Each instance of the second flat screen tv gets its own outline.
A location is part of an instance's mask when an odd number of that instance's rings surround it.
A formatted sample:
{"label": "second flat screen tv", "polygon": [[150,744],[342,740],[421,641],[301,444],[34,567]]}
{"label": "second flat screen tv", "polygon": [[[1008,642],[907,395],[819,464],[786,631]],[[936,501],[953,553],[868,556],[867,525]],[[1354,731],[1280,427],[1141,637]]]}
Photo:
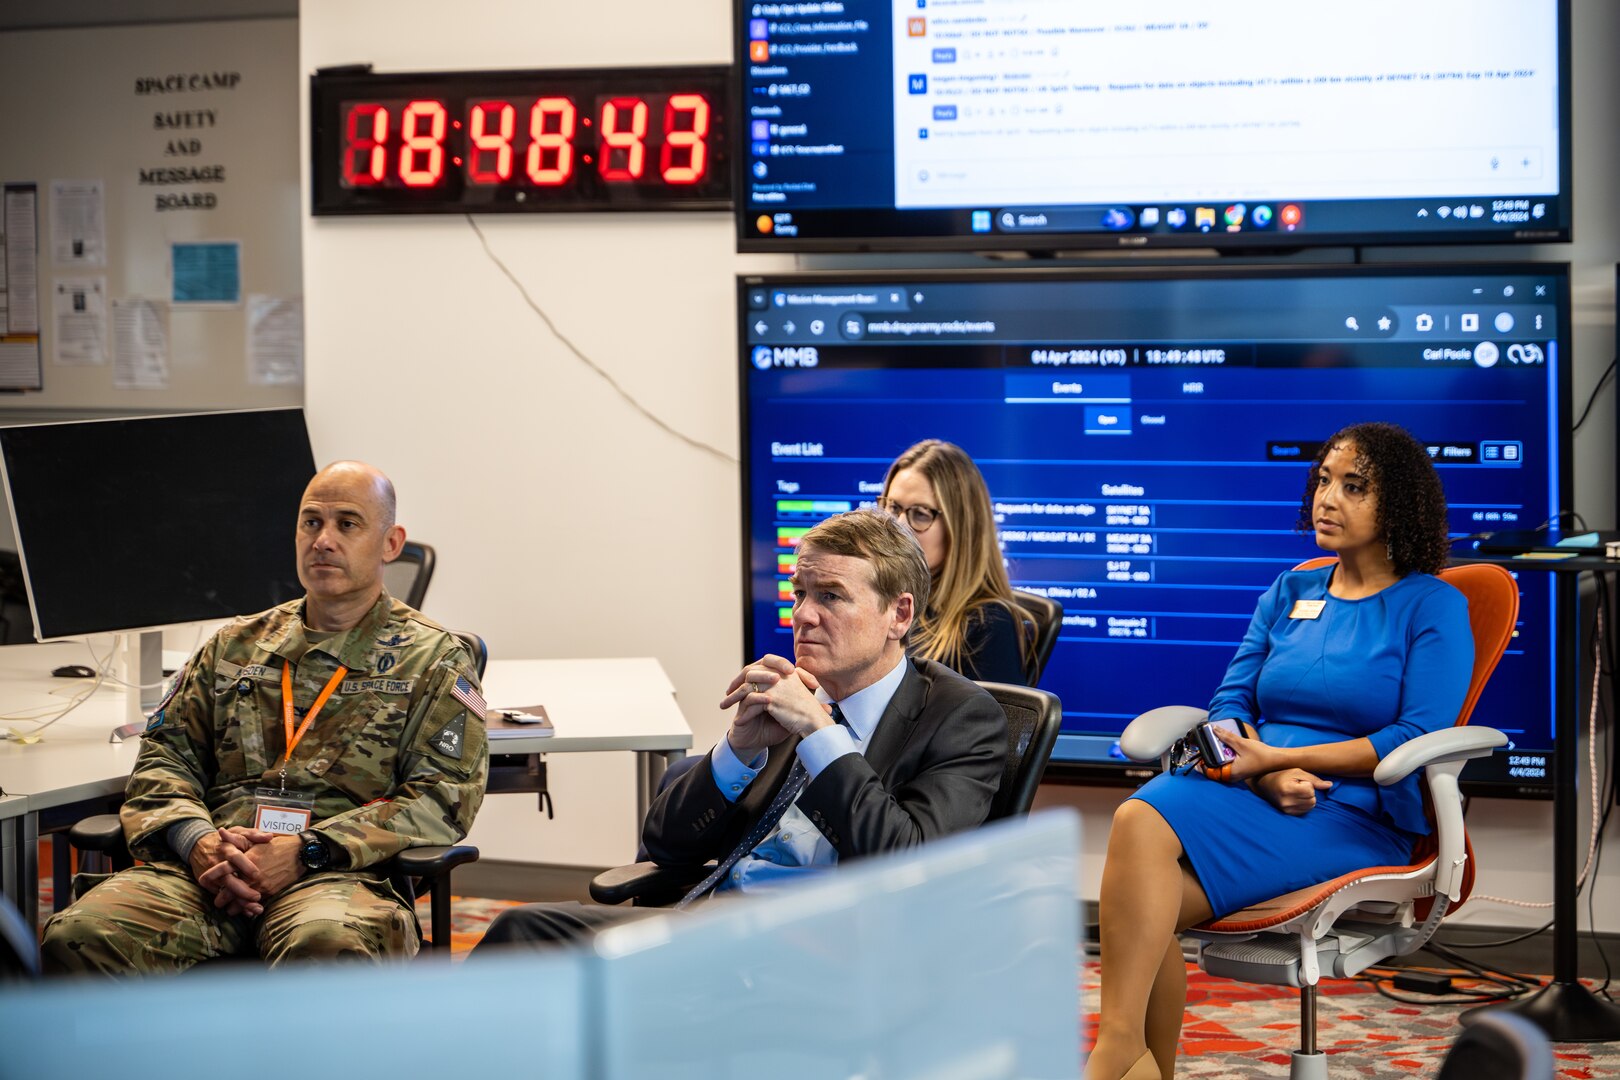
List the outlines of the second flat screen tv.
{"label": "second flat screen tv", "polygon": [[1570,0],[1368,0],[1304,5],[1276,0],[1093,0],[843,0],[794,4],[736,0],[734,23],[739,143],[734,191],[740,251],[819,251],[1179,247],[1270,248],[1334,244],[1544,241],[1570,238]]}
{"label": "second flat screen tv", "polygon": [[[1428,445],[1446,489],[1453,536],[1536,527],[1569,505],[1567,268],[1553,263],[1503,266],[1156,271],[1125,276],[1068,272],[813,274],[739,279],[748,655],[792,653],[788,589],[797,536],[825,515],[875,502],[891,459],[917,440],[940,437],[963,446],[987,479],[1012,585],[1062,601],[1065,623],[1041,685],[1061,696],[1065,718],[1054,761],[1072,776],[1122,783],[1146,775],[1119,756],[1116,739],[1129,718],[1161,704],[1207,705],[1263,591],[1283,569],[1321,553],[1295,526],[1309,462],[1321,440],[1348,424],[1374,420],[1398,423]],[[1525,576],[1520,628],[1473,717],[1508,733],[1514,746],[1464,772],[1472,791],[1536,796],[1549,792],[1555,633],[1550,575]]]}

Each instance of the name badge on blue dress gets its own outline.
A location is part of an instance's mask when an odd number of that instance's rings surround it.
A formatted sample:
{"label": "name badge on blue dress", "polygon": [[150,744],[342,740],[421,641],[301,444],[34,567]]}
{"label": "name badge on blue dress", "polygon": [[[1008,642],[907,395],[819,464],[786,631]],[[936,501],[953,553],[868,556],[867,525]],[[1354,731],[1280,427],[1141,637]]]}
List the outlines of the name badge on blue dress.
{"label": "name badge on blue dress", "polygon": [[1325,609],[1326,601],[1322,599],[1300,599],[1295,602],[1290,612],[1289,618],[1312,620],[1317,619]]}

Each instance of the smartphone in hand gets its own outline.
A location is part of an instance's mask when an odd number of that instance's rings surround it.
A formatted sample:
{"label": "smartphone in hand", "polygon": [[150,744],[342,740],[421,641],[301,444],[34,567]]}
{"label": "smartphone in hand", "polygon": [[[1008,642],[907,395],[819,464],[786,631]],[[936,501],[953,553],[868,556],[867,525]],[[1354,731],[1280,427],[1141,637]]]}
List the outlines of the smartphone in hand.
{"label": "smartphone in hand", "polygon": [[1223,719],[1200,723],[1195,729],[1195,738],[1206,767],[1215,769],[1236,759],[1236,752],[1214,734],[1213,729],[1222,728],[1233,734],[1242,736],[1243,732],[1239,721],[1235,719]]}

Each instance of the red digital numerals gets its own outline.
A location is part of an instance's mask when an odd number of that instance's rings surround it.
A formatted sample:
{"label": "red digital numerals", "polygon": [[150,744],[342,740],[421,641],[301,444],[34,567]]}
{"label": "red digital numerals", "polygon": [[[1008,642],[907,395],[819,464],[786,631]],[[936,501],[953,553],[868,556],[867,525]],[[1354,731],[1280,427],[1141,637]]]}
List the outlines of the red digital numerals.
{"label": "red digital numerals", "polygon": [[[444,103],[430,98],[400,103],[361,102],[346,104],[341,165],[344,186],[431,188],[444,178],[447,163],[462,168],[468,186],[515,184],[554,189],[572,181],[580,164],[592,165],[605,183],[660,183],[678,186],[699,184],[708,173],[712,105],[700,92],[651,97],[617,96],[600,99],[595,118],[580,118],[574,101],[564,96],[469,101],[465,121],[451,121]],[[580,134],[594,129],[594,137],[581,145]]]}

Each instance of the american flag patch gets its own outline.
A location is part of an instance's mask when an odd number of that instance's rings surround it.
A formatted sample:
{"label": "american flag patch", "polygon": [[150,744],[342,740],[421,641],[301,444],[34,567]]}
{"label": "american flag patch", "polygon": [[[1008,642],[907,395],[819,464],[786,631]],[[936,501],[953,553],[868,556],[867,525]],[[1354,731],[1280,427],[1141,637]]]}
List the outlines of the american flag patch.
{"label": "american flag patch", "polygon": [[452,688],[452,695],[478,717],[484,719],[486,712],[486,705],[480,694],[465,677],[458,676]]}

